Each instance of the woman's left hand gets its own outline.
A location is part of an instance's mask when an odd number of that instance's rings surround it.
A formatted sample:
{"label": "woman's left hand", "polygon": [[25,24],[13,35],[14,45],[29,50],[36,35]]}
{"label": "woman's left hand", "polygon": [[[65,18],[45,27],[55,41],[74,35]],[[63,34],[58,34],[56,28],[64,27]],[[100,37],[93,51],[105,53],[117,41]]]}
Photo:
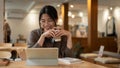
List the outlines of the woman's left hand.
{"label": "woman's left hand", "polygon": [[61,28],[55,27],[54,29],[55,33],[54,31],[55,35],[55,37],[60,37],[64,35],[67,36],[67,46],[70,50],[72,48],[72,44],[71,33],[68,31]]}

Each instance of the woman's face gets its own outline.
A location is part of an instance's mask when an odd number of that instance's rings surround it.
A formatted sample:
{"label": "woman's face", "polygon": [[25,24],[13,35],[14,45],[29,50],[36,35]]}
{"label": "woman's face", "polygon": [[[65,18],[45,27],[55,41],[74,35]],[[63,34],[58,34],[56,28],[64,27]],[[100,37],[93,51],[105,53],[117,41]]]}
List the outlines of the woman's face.
{"label": "woman's face", "polygon": [[53,28],[54,26],[55,28],[55,23],[53,19],[47,14],[42,14],[40,22],[41,26],[42,29],[43,27],[44,31],[46,31]]}

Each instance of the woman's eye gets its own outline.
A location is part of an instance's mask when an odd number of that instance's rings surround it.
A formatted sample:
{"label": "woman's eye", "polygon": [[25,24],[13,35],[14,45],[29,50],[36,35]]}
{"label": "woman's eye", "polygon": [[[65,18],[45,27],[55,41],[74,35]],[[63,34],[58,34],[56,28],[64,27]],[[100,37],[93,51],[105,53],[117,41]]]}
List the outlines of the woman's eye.
{"label": "woman's eye", "polygon": [[45,23],[45,21],[41,21],[41,23]]}
{"label": "woman's eye", "polygon": [[51,19],[49,19],[48,22],[53,22],[53,20]]}

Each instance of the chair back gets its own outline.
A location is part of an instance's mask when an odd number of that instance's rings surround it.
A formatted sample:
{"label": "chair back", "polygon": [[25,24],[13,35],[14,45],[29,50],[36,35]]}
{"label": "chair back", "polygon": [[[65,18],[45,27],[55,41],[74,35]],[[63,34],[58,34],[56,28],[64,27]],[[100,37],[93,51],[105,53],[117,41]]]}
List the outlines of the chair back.
{"label": "chair back", "polygon": [[26,54],[25,50],[27,47],[27,43],[16,43],[15,42],[14,47],[17,47],[17,53],[19,57],[23,60],[26,60]]}

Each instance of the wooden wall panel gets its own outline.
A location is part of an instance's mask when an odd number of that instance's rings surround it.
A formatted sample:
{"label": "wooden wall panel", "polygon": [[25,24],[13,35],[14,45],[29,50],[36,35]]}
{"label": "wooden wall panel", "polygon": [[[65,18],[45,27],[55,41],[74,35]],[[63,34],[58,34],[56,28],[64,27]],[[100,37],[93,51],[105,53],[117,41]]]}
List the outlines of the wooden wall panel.
{"label": "wooden wall panel", "polygon": [[98,38],[97,43],[96,45],[92,45],[91,49],[89,49],[89,46],[87,42],[87,38],[79,38],[73,37],[72,40],[73,42],[73,46],[77,44],[75,43],[80,43],[83,48],[84,46],[84,52],[91,52],[91,50],[94,51],[98,51],[100,46],[102,45],[105,46],[105,50],[108,51],[113,52],[117,52],[117,43],[114,37],[108,37]]}

